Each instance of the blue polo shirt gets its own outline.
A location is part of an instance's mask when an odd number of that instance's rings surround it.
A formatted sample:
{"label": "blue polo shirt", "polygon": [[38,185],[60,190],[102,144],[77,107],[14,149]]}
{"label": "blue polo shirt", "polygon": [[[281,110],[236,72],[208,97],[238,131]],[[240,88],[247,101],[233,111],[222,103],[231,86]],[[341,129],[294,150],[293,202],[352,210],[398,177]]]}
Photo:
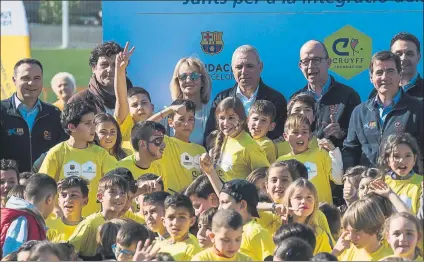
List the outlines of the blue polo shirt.
{"label": "blue polo shirt", "polygon": [[381,102],[378,96],[379,95],[376,95],[375,100],[375,105],[376,107],[379,111],[379,122],[381,127],[383,126],[385,119],[390,111],[392,111],[395,106],[400,100],[402,97],[402,89],[399,89],[399,90],[393,99],[392,103],[389,105],[385,107]]}
{"label": "blue polo shirt", "polygon": [[255,92],[252,96],[251,98],[247,98],[241,91],[239,87],[240,86],[237,86],[236,93],[237,99],[238,97],[241,101],[244,107],[246,115],[248,115],[250,108],[256,100],[257,94],[259,89],[259,85],[257,88]]}
{"label": "blue polo shirt", "polygon": [[320,95],[318,95],[308,84],[308,92],[314,96],[315,101],[319,101],[323,96],[326,92],[328,92],[331,82],[331,77],[329,76],[327,80],[322,89],[322,91]]}
{"label": "blue polo shirt", "polygon": [[35,105],[31,108],[29,108],[18,98],[16,94],[15,95],[15,104],[16,108],[27,123],[30,132],[31,132],[37,116],[41,109],[41,103],[39,99],[37,101]]}
{"label": "blue polo shirt", "polygon": [[410,88],[414,86],[418,78],[418,71],[415,76],[405,85],[402,87],[405,92],[407,92]]}

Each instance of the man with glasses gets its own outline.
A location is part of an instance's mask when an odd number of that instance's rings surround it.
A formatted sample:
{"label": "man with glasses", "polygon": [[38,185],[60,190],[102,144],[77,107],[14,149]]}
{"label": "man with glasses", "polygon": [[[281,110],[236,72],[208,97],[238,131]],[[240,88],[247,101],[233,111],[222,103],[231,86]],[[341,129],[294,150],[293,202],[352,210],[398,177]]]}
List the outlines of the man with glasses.
{"label": "man with glasses", "polygon": [[422,136],[423,132],[423,102],[407,94],[400,85],[402,67],[400,57],[389,51],[381,51],[373,55],[370,65],[370,80],[377,92],[376,96],[362,103],[354,109],[349,125],[349,129],[342,153],[343,159],[343,164],[345,169],[357,165],[372,166],[376,166],[380,145],[384,143],[386,138],[391,134],[409,133],[418,140],[421,151],[424,149]]}
{"label": "man with glasses", "polygon": [[[409,33],[405,32],[402,32],[395,35],[391,40],[390,47],[392,52],[400,57],[402,67],[400,84],[406,93],[423,101],[424,93],[424,81],[419,74],[417,70],[418,65],[421,57],[420,48],[420,42],[417,37]],[[377,92],[374,88],[371,93],[369,98],[375,97]]]}
{"label": "man with glasses", "polygon": [[329,138],[336,147],[341,147],[346,136],[350,117],[353,110],[360,102],[360,98],[357,92],[350,87],[336,81],[328,72],[331,64],[331,59],[326,48],[322,42],[312,40],[305,43],[300,50],[300,60],[298,65],[308,83],[305,87],[296,92],[293,96],[299,93],[304,92],[310,93],[315,98],[316,104],[316,113],[314,129],[315,135],[319,138]]}
{"label": "man with glasses", "polygon": [[215,111],[217,106],[224,98],[237,96],[242,101],[246,114],[247,115],[252,104],[257,100],[267,100],[273,103],[277,110],[276,109],[277,114],[275,120],[276,125],[273,131],[268,132],[267,136],[272,139],[280,137],[283,133],[284,123],[287,116],[287,102],[284,96],[279,92],[264,84],[261,78],[261,74],[263,67],[263,63],[260,59],[259,53],[255,47],[248,45],[244,45],[237,48],[233,54],[232,59],[232,68],[235,79],[237,83],[232,87],[221,92],[216,96],[213,102],[207,122],[204,140],[214,130],[216,129]]}

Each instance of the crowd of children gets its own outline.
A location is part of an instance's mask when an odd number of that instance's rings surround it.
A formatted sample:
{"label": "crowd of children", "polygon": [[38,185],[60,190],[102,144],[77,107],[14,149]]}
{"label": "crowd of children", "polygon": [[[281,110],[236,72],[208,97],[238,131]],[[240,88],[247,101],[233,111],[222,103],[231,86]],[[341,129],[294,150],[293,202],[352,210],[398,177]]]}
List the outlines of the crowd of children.
{"label": "crowd of children", "polygon": [[[170,261],[347,261],[408,260],[423,261],[423,186],[422,155],[415,139],[407,133],[391,135],[382,142],[376,168],[357,166],[344,171],[340,150],[328,138],[320,139],[313,135],[315,100],[311,95],[304,93],[297,94],[288,102],[288,117],[284,125],[283,141],[271,141],[266,134],[274,129],[276,110],[272,102],[261,100],[255,101],[247,115],[241,101],[235,97],[224,98],[216,107],[215,116],[218,129],[207,138],[207,148],[189,141],[194,129],[196,106],[191,100],[177,99],[168,107],[155,114],[149,93],[139,86],[127,90],[125,72],[131,52],[127,47],[116,58],[115,90],[116,98],[115,115],[103,114],[95,115],[95,109],[82,102],[67,103],[61,115],[61,124],[69,136],[68,140],[53,147],[41,158],[38,173],[19,173],[19,168],[14,160],[1,159],[1,214],[0,255],[3,261],[65,260]],[[336,207],[333,203],[333,190],[341,184],[343,188],[343,204]],[[169,127],[173,129],[173,136],[167,136]]]}

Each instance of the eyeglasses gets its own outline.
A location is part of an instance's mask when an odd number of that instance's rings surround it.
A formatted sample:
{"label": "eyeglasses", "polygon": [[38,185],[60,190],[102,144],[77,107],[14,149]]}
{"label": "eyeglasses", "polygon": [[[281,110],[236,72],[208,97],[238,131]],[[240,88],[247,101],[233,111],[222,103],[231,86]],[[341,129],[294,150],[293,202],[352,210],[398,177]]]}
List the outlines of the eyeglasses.
{"label": "eyeglasses", "polygon": [[151,141],[148,141],[148,143],[152,143],[153,144],[157,147],[161,146],[163,142],[163,138],[159,137]]}
{"label": "eyeglasses", "polygon": [[183,82],[187,80],[188,76],[191,80],[191,81],[195,81],[199,79],[202,75],[196,72],[193,72],[189,74],[185,73],[182,74],[178,76],[178,79]]}
{"label": "eyeglasses", "polygon": [[329,58],[327,57],[315,57],[311,59],[304,59],[300,60],[300,63],[304,66],[308,66],[311,61],[312,61],[312,65],[320,65],[322,61],[322,60],[326,59],[325,60]]}
{"label": "eyeglasses", "polygon": [[116,257],[117,257],[121,254],[122,254],[127,257],[129,256],[133,257],[135,253],[131,251],[124,249],[122,249],[115,244],[114,244],[110,247],[112,247],[113,254],[114,252]]}

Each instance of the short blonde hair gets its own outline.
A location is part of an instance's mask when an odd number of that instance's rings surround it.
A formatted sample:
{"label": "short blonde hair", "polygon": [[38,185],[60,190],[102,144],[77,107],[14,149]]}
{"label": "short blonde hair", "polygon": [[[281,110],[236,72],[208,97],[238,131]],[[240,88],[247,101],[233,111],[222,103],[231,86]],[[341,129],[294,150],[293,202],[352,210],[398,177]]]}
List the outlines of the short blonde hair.
{"label": "short blonde hair", "polygon": [[299,178],[290,184],[290,185],[286,190],[283,199],[283,205],[287,207],[291,207],[291,203],[290,200],[297,188],[306,188],[312,193],[314,197],[314,206],[312,214],[306,219],[305,224],[311,227],[311,228],[315,230],[316,226],[315,221],[315,217],[317,213],[319,207],[318,196],[317,191],[314,185],[309,181],[308,180],[303,178]]}
{"label": "short blonde hair", "polygon": [[54,88],[53,88],[58,80],[63,79],[65,79],[69,84],[72,88],[73,92],[75,92],[76,87],[76,83],[75,79],[73,75],[67,72],[60,72],[53,76],[53,77],[51,80],[51,86],[54,92]]}
{"label": "short blonde hair", "polygon": [[191,56],[192,57],[186,57],[179,60],[176,65],[173,74],[170,84],[170,89],[172,100],[184,99],[181,89],[179,81],[178,76],[179,71],[182,65],[185,64],[189,67],[194,68],[201,74],[201,92],[200,90],[201,101],[203,104],[207,104],[209,102],[211,93],[211,87],[212,83],[209,75],[203,62],[199,59]]}
{"label": "short blonde hair", "polygon": [[343,217],[342,222],[343,229],[347,229],[348,225],[358,231],[363,231],[369,235],[375,234],[379,235],[383,227],[385,221],[385,217],[381,209],[377,203],[368,199],[362,199],[356,201],[348,208]]}
{"label": "short blonde hair", "polygon": [[286,121],[284,125],[284,132],[287,133],[288,133],[289,130],[298,129],[300,128],[302,124],[305,124],[309,126],[309,130],[311,131],[311,124],[307,117],[303,115],[297,114],[292,114],[288,116]]}

